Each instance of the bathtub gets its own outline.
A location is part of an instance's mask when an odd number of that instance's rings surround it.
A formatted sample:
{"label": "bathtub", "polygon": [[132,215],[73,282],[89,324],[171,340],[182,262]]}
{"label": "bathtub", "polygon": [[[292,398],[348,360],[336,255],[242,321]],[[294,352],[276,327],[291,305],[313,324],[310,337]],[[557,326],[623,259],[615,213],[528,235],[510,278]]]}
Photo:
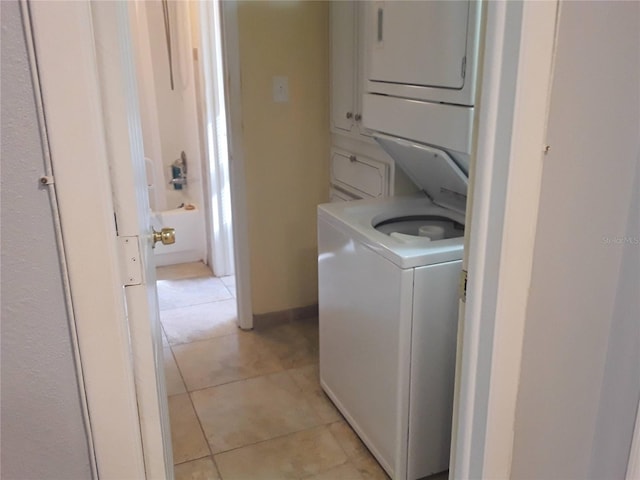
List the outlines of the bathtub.
{"label": "bathtub", "polygon": [[155,262],[157,266],[162,266],[206,260],[205,218],[202,210],[197,207],[191,211],[181,208],[173,209],[154,213],[154,227],[158,230],[163,227],[174,227],[176,240],[173,245],[156,244],[154,251]]}

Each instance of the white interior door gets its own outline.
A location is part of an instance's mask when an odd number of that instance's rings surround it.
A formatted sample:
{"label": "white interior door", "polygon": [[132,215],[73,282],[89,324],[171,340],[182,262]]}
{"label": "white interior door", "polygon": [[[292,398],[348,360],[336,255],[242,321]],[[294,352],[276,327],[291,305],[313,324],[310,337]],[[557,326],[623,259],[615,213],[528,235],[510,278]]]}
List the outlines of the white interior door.
{"label": "white interior door", "polygon": [[156,478],[173,478],[172,459],[153,263],[151,252],[150,220],[129,24],[129,10],[133,3],[76,1],[72,2],[27,2],[23,11],[26,26],[33,31],[34,69],[39,80],[47,142],[53,165],[53,174],[46,182],[55,185],[64,237],[64,249],[68,267],[73,320],[72,335],[76,335],[80,352],[78,370],[87,399],[89,454],[95,456],[99,478],[108,480]]}
{"label": "white interior door", "polygon": [[146,474],[147,478],[172,478],[173,474],[167,399],[164,376],[161,332],[159,319],[155,272],[152,248],[153,240],[139,109],[131,33],[133,3],[119,2],[91,2],[99,78],[101,82],[101,94],[118,237],[121,248],[122,272],[126,274],[123,279],[130,330],[135,380]]}

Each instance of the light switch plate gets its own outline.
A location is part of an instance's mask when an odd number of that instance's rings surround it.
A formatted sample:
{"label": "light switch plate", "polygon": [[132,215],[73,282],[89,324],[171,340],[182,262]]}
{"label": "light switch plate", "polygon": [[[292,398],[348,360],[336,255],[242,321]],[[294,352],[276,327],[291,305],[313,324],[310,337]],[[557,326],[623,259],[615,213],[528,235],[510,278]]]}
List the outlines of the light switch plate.
{"label": "light switch plate", "polygon": [[289,101],[288,77],[282,76],[273,76],[273,101],[277,103],[285,103]]}

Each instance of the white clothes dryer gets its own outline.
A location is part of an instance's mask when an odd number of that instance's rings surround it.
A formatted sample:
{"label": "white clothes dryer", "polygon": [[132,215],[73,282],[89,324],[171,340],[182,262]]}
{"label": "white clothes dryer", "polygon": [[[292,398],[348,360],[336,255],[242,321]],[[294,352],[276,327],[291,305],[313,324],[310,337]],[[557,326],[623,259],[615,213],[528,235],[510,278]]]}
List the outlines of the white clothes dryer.
{"label": "white clothes dryer", "polygon": [[376,139],[424,191],[422,195],[356,201],[321,205],[318,209],[320,344],[320,377],[322,387],[390,476],[394,479],[416,479],[446,470],[449,462],[455,372],[458,290],[463,251],[467,176],[455,161],[443,150],[379,134]]}

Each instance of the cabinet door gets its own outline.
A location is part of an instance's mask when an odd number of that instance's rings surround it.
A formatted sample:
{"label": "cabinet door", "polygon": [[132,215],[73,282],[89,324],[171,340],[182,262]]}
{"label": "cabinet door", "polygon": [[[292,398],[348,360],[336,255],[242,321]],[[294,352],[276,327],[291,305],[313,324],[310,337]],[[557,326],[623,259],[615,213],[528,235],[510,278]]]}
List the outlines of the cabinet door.
{"label": "cabinet door", "polygon": [[346,190],[357,192],[362,196],[378,197],[387,195],[389,190],[388,169],[387,165],[381,162],[358,155],[334,150],[331,159],[331,180],[333,184],[337,185]]}
{"label": "cabinet door", "polygon": [[354,67],[356,69],[355,76],[354,99],[354,108],[355,112],[354,116],[357,126],[357,130],[359,134],[365,137],[371,137],[371,131],[365,128],[362,121],[363,104],[362,97],[366,78],[365,75],[365,62],[364,60],[366,51],[365,48],[366,44],[365,39],[365,10],[367,1],[358,1],[356,7],[356,55]]}
{"label": "cabinet door", "polygon": [[369,80],[389,83],[457,89],[461,89],[464,85],[463,63],[465,59],[469,10],[469,2],[465,0],[435,1],[380,1],[367,4],[369,70],[367,74]]}
{"label": "cabinet door", "polygon": [[356,2],[350,1],[330,2],[331,48],[331,118],[332,128],[349,132],[354,124],[354,93],[356,78],[356,53],[355,49],[356,19]]}

